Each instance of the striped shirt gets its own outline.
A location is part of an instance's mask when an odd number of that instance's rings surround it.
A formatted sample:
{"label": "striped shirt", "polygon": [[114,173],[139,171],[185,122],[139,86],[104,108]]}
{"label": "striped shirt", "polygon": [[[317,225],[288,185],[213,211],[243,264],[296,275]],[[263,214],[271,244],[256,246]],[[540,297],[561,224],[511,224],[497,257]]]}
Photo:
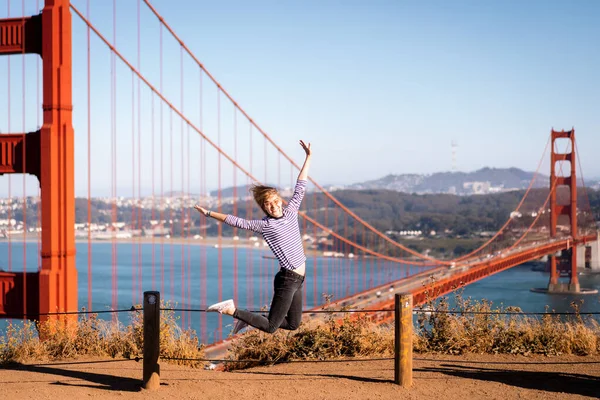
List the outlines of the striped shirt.
{"label": "striped shirt", "polygon": [[232,215],[228,215],[224,222],[234,227],[253,231],[262,235],[265,241],[279,262],[280,266],[289,270],[293,270],[301,266],[306,260],[299,227],[298,218],[298,212],[306,190],[307,180],[298,180],[295,187],[293,195],[288,204],[283,210],[282,217],[278,218],[267,216],[260,220],[247,220]]}

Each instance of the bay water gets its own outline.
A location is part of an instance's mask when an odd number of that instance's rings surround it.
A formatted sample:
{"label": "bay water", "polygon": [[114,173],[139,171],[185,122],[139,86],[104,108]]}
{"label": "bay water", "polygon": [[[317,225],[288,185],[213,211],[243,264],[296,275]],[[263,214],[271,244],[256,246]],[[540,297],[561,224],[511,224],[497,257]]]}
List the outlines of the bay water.
{"label": "bay water", "polygon": [[[167,239],[148,243],[77,242],[76,262],[78,273],[79,307],[99,311],[115,309],[127,309],[142,303],[143,291],[158,290],[167,307],[194,310],[176,312],[181,328],[194,329],[202,343],[209,344],[226,338],[233,326],[233,318],[215,313],[196,312],[219,300],[235,298],[238,307],[251,310],[268,309],[271,300],[273,278],[279,267],[268,249],[237,246],[216,248],[212,246],[172,242]],[[358,292],[420,272],[422,268],[369,259],[325,258],[308,254],[304,292],[304,309],[311,309],[324,303],[327,299],[334,301]],[[584,301],[579,309],[583,312],[600,312],[600,295],[543,294],[531,292],[531,288],[547,286],[548,273],[533,270],[531,265],[525,264],[499,273],[462,288],[462,296],[478,300],[487,299],[495,306],[517,306],[527,312],[555,311],[560,312],[572,311],[571,303]],[[37,271],[39,263],[39,248],[37,242],[12,240],[10,244],[6,241],[0,241],[0,270],[22,271],[25,258],[28,272]],[[581,288],[600,289],[600,275],[580,275]],[[129,313],[117,313],[119,321],[126,325],[129,321]],[[111,319],[111,314],[99,314],[102,319]],[[6,321],[0,321],[0,334],[6,325]]]}

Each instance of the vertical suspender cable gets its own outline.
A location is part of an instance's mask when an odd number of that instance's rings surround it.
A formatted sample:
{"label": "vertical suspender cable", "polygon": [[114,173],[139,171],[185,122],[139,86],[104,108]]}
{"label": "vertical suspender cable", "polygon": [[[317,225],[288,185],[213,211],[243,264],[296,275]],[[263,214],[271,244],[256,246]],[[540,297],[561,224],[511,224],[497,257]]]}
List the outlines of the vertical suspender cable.
{"label": "vertical suspender cable", "polygon": [[[141,178],[141,157],[142,153],[141,148],[142,144],[141,139],[141,109],[142,105],[141,100],[141,83],[139,79],[137,79],[137,102],[138,106],[137,110],[138,130],[138,186],[137,201],[138,219],[137,223],[138,237],[138,278],[139,286],[138,301],[141,305],[143,301],[143,284],[142,261],[142,247],[141,243],[142,239],[141,235],[143,231],[142,226],[142,215]],[[137,0],[137,58],[138,70],[141,70],[141,23],[140,0]]]}
{"label": "vertical suspender cable", "polygon": [[[181,230],[179,239],[181,243],[181,261],[180,270],[181,276],[180,280],[181,284],[181,302],[184,309],[187,303],[185,279],[186,281],[185,254],[185,242],[187,238],[185,231],[186,210],[185,203],[184,169],[185,158],[184,147],[184,121],[180,117],[180,129],[181,151],[180,155],[181,165],[181,188],[180,197],[181,201],[180,206],[180,230]],[[184,79],[183,58],[183,48],[180,46],[180,105],[182,114],[184,114],[184,88],[183,83]],[[186,313],[182,311],[182,329],[185,329],[186,321]]]}
{"label": "vertical suspender cable", "polygon": [[[88,230],[87,263],[87,295],[88,299],[87,304],[88,310],[92,310],[92,257],[91,234],[91,225],[92,221],[91,214],[91,51],[90,28],[91,27],[87,26],[87,216]],[[89,0],[87,0],[87,18],[90,19],[90,7]]]}
{"label": "vertical suspender cable", "polygon": [[[343,255],[335,258],[337,261],[337,271],[336,275],[338,290],[338,298],[343,297],[343,293],[345,284],[345,280],[349,279],[344,270],[344,260]],[[342,216],[341,211],[336,205],[336,232],[338,232],[346,239],[346,232],[342,233]],[[338,240],[336,246],[336,251],[339,255],[344,253],[343,247],[345,242]]]}
{"label": "vertical suspender cable", "polygon": [[[378,286],[382,284],[381,277],[381,262],[378,256],[375,260],[375,269],[377,276],[377,281],[376,286]],[[384,251],[384,250],[380,243],[381,239],[379,238],[374,239],[377,243],[377,248],[382,250],[380,251]]]}
{"label": "vertical suspender cable", "polygon": [[[398,266],[390,265],[389,270],[390,281],[394,281],[400,279],[399,274],[399,273],[403,267],[402,265]],[[395,247],[396,248],[392,248],[392,252],[391,253],[396,255],[398,257],[402,256],[401,255],[401,251],[399,248]]]}
{"label": "vertical suspender cable", "polygon": [[[131,159],[132,163],[131,167],[132,179],[132,201],[131,226],[130,231],[133,232],[136,226],[137,219],[135,202],[136,194],[136,185],[135,174],[136,170],[135,133],[135,74],[132,70],[131,83],[131,133],[132,155]],[[135,304],[137,299],[137,293],[141,291],[140,283],[138,279],[136,262],[137,260],[136,253],[137,247],[134,239],[132,238],[131,242],[132,250],[131,254],[132,256],[131,264],[132,286],[132,304]]]}
{"label": "vertical suspender cable", "polygon": [[[383,278],[383,268],[382,263],[380,258],[378,256],[377,261],[378,283],[378,285],[380,285],[384,283]],[[379,248],[383,250],[381,251],[385,251],[385,243],[382,243]],[[376,239],[381,242],[381,240],[380,238]]]}
{"label": "vertical suspender cable", "polygon": [[[164,241],[164,212],[163,181],[164,177],[163,164],[163,150],[164,146],[163,139],[163,100],[160,103],[160,199],[159,218],[160,220],[158,224],[160,231],[161,277],[161,293],[164,293]],[[163,29],[162,24],[160,25],[159,52],[160,88],[161,95],[163,92]]]}
{"label": "vertical suspender cable", "polygon": [[[336,275],[338,299],[343,296],[344,280],[348,277],[345,275],[343,275],[344,261],[343,256],[339,256],[334,258],[337,266],[337,272],[334,274]],[[343,235],[342,227],[341,212],[337,206],[335,207],[336,215],[336,226],[335,231],[342,235]],[[336,244],[336,253],[343,254],[343,242],[337,239]]]}
{"label": "vertical suspender cable", "polygon": [[[117,196],[116,189],[117,164],[116,145],[116,120],[117,116],[116,97],[116,57],[113,51],[111,51],[111,69],[112,73],[111,88],[111,108],[112,112],[111,125],[112,130],[111,135],[112,172],[111,182],[112,181],[112,254],[112,305],[113,309],[117,309],[118,296],[117,281],[117,259],[116,236],[116,220],[117,216],[116,197]],[[116,0],[113,0],[113,43],[116,48]],[[116,320],[117,316],[115,313],[112,320]]]}
{"label": "vertical suspender cable", "polygon": [[[340,259],[339,265],[340,269],[338,273],[340,276],[340,295],[343,296],[347,295],[348,283],[351,278],[351,271],[348,265],[346,257],[347,253],[346,248],[346,243],[341,241],[339,243],[339,250],[342,255]],[[346,213],[342,211],[340,215],[340,224],[343,224],[343,237],[348,239],[347,224]]]}
{"label": "vertical suspender cable", "polygon": [[[387,283],[386,277],[387,275],[387,264],[384,260],[380,260],[381,281],[381,285]],[[386,242],[382,242],[382,253],[386,255],[390,253],[388,247],[388,243]]]}
{"label": "vertical suspender cable", "polygon": [[[369,288],[373,288],[375,285],[375,278],[376,280],[375,271],[375,265],[374,267],[375,258],[373,257],[369,257],[368,262],[369,273],[368,276],[368,284]],[[367,232],[369,245],[368,248],[375,248],[375,240],[374,236],[371,232]]]}
{"label": "vertical suspender cable", "polygon": [[[339,251],[339,247],[340,241],[335,238],[333,240],[333,252],[334,256],[332,260],[332,280],[334,297],[336,300],[340,298],[339,287],[339,283],[340,279],[339,275],[339,261],[337,255]],[[338,233],[338,207],[334,205],[334,232]]]}
{"label": "vertical suspender cable", "polygon": [[[223,297],[222,265],[222,225],[220,222],[218,225],[218,301],[222,301]],[[217,125],[218,147],[221,148],[221,123],[220,118],[221,114],[220,93],[221,93],[219,88],[217,88]],[[221,152],[218,152],[218,212],[222,213],[222,202],[221,179]],[[222,315],[219,314],[218,322],[219,338],[222,339]]]}
{"label": "vertical suspender cable", "polygon": [[406,267],[406,277],[409,277],[412,273],[411,267],[413,267],[409,264],[407,264]]}
{"label": "vertical suspender cable", "polygon": [[[248,308],[253,307],[253,260],[254,250],[253,252],[254,244],[249,249],[247,257],[246,280],[246,286],[247,306]],[[252,128],[252,124],[249,124],[249,167],[250,175],[253,175],[253,151]],[[247,219],[253,219],[253,203],[251,198],[247,203]],[[247,231],[247,238],[253,237],[254,233],[251,231]],[[249,177],[247,176],[248,183],[251,183]]]}
{"label": "vertical suspender cable", "polygon": [[[360,276],[360,270],[358,267],[358,259],[355,257],[358,256],[358,251],[353,247],[350,249],[354,255],[353,261],[354,271],[354,293],[358,293],[359,292],[358,285],[358,279]],[[357,230],[358,229],[356,229],[358,225],[356,224],[356,220],[354,219],[353,218],[352,223],[354,231],[353,236],[353,240],[352,240],[355,244],[358,239]]]}
{"label": "vertical suspender cable", "polygon": [[[186,216],[187,240],[187,303],[190,308],[192,304],[191,299],[191,283],[192,279],[191,264],[191,210],[188,204],[186,204],[187,215]],[[187,181],[186,202],[191,198],[190,187],[190,135],[190,126],[191,125],[187,124]],[[190,310],[188,313],[188,329],[191,329],[192,319],[191,321],[192,315]]]}
{"label": "vertical suspender cable", "polygon": [[[345,260],[342,264],[344,271],[342,271],[343,280],[344,284],[343,288],[344,292],[344,296],[348,296],[348,292],[350,287],[351,281],[354,280],[356,272],[352,267],[352,264],[350,264],[348,254],[349,256],[349,251],[347,243],[343,242],[341,245],[344,256],[343,260]],[[348,214],[344,212],[343,214],[344,222],[344,236],[347,240],[349,238],[348,231]]]}
{"label": "vertical suspender cable", "polygon": [[[375,277],[374,282],[374,286],[379,286],[380,284],[380,271],[379,266],[380,268],[379,259],[374,257],[373,261],[373,265]],[[374,240],[375,241],[374,248],[378,249],[378,251],[382,251],[381,250],[379,243],[379,237],[375,237]]]}
{"label": "vertical suspender cable", "polygon": [[[319,250],[319,244],[317,236],[317,225],[313,224],[313,238],[314,242],[313,263],[313,300],[312,307],[316,307],[319,303],[318,302],[318,290],[317,283],[318,279],[317,274],[318,274],[317,263],[317,253]],[[313,204],[312,208],[314,211],[314,218],[317,222],[319,219],[319,211],[317,205],[317,192],[316,189],[313,193]]]}
{"label": "vertical suspender cable", "polygon": [[[361,268],[363,280],[362,285],[362,289],[363,291],[367,289],[367,264],[366,260],[367,254],[363,251],[362,250],[361,256],[361,260],[362,268]],[[363,246],[367,246],[366,230],[366,226],[362,226],[362,240],[361,245]]]}
{"label": "vertical suspender cable", "polygon": [[[233,229],[234,242],[233,243],[233,290],[234,292],[233,297],[235,304],[238,304],[238,250],[237,246],[238,240],[238,230],[235,226]],[[234,164],[233,167],[233,215],[237,215],[237,168]],[[237,110],[234,106],[233,120],[234,126],[234,159],[237,164]]]}
{"label": "vertical suspender cable", "polygon": [[[206,305],[207,301],[207,296],[208,284],[207,279],[208,257],[208,250],[205,244],[202,248],[201,278],[202,282],[202,304]],[[206,141],[201,138],[201,152],[202,156],[201,173],[202,181],[201,183],[202,189],[201,191],[205,199],[207,196],[207,172],[206,153],[207,155],[206,146]],[[207,326],[206,313],[201,313],[203,332],[206,342]],[[202,236],[206,239],[208,232],[208,225],[204,222],[202,232]]]}
{"label": "vertical suspender cable", "polygon": [[173,179],[174,181],[173,172],[173,113],[170,108],[169,119],[170,152],[169,160],[170,168],[170,174],[169,213],[169,237],[170,259],[170,263],[169,267],[170,271],[170,298],[173,302],[175,298],[174,293],[174,279],[175,281],[174,272],[174,250],[173,239],[174,231],[173,214],[172,216],[173,208]]}
{"label": "vertical suspender cable", "polygon": [[[200,247],[200,283],[201,303],[204,307],[207,302],[207,249],[205,244]],[[206,199],[206,148],[204,138],[200,137],[200,194],[202,199]],[[200,130],[203,130],[203,73],[200,69],[199,82],[199,126]],[[200,320],[202,342],[206,343],[207,339],[207,317],[205,312],[200,313],[201,322]],[[200,234],[203,238],[204,241],[206,241],[207,228],[208,220],[200,218]]]}
{"label": "vertical suspender cable", "polygon": [[[304,248],[308,247],[304,245],[304,239],[307,234],[307,222],[306,218],[302,218],[302,234],[301,236],[302,240],[302,244]],[[307,298],[307,285],[303,283],[303,307],[306,307],[308,299]],[[293,174],[294,168],[292,164],[290,164],[290,184],[293,189],[295,187],[294,184]],[[308,200],[306,191],[305,193],[305,198],[302,204],[303,206],[303,213],[307,213],[308,209],[307,204]],[[306,265],[308,260],[308,256],[305,265],[305,277],[306,275]],[[308,192],[308,187],[304,189]]]}
{"label": "vertical suspender cable", "polygon": [[[329,290],[328,267],[329,262],[327,257],[324,257],[323,269],[322,270],[324,294],[329,295]],[[324,201],[324,224],[325,228],[329,229],[328,218],[328,200],[325,196]],[[329,247],[329,239],[330,235],[327,233],[325,245],[326,250],[330,250]],[[333,241],[336,238],[332,238]]]}
{"label": "vertical suspender cable", "polygon": [[[369,288],[373,288],[374,286],[375,278],[374,259],[373,257],[369,257]],[[374,242],[373,235],[369,234],[369,243],[370,243],[367,247],[372,249],[373,247],[374,249]]]}
{"label": "vertical suspender cable", "polygon": [[[151,92],[151,116],[152,114],[151,123],[151,144],[152,148],[151,155],[151,184],[152,198],[151,215],[151,219],[154,223],[156,217],[155,210],[156,209],[155,192],[155,129],[154,100],[154,92]],[[156,291],[156,278],[155,255],[155,226],[151,225],[152,249],[152,289]]]}
{"label": "vertical suspender cable", "polygon": [[[263,277],[266,276],[266,272],[268,267],[268,263],[266,263],[264,257],[264,253],[262,243],[262,237],[260,240],[261,245],[260,246],[261,252],[260,250],[259,275],[259,306],[261,307],[265,304],[267,300],[266,287]],[[268,179],[268,170],[267,163],[268,165],[267,146],[267,140],[263,138],[263,145],[264,167],[264,184],[269,186]]]}

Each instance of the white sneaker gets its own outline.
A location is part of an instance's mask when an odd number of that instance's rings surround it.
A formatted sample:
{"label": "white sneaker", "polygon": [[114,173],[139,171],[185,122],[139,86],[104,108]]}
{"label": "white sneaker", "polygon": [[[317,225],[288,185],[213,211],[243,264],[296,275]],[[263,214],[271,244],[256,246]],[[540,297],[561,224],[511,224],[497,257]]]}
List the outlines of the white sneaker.
{"label": "white sneaker", "polygon": [[210,363],[210,364],[204,366],[204,369],[207,370],[215,370],[217,366],[218,365],[214,363]]}
{"label": "white sneaker", "polygon": [[229,299],[212,305],[207,308],[205,312],[215,312],[224,313],[222,312],[228,309],[231,308],[235,309],[235,305],[233,300]]}
{"label": "white sneaker", "polygon": [[237,319],[236,320],[234,326],[234,328],[232,334],[234,335],[236,334],[248,326],[248,323],[244,321]]}

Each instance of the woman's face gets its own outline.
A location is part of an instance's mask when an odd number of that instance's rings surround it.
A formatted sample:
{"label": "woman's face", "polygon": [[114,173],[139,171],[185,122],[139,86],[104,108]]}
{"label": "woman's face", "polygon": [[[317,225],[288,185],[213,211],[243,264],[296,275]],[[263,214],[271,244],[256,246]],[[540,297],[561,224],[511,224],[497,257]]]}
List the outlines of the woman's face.
{"label": "woman's face", "polygon": [[276,194],[273,194],[268,196],[265,200],[264,205],[265,210],[267,211],[269,215],[275,218],[279,218],[283,216],[282,209],[282,200],[280,196]]}

